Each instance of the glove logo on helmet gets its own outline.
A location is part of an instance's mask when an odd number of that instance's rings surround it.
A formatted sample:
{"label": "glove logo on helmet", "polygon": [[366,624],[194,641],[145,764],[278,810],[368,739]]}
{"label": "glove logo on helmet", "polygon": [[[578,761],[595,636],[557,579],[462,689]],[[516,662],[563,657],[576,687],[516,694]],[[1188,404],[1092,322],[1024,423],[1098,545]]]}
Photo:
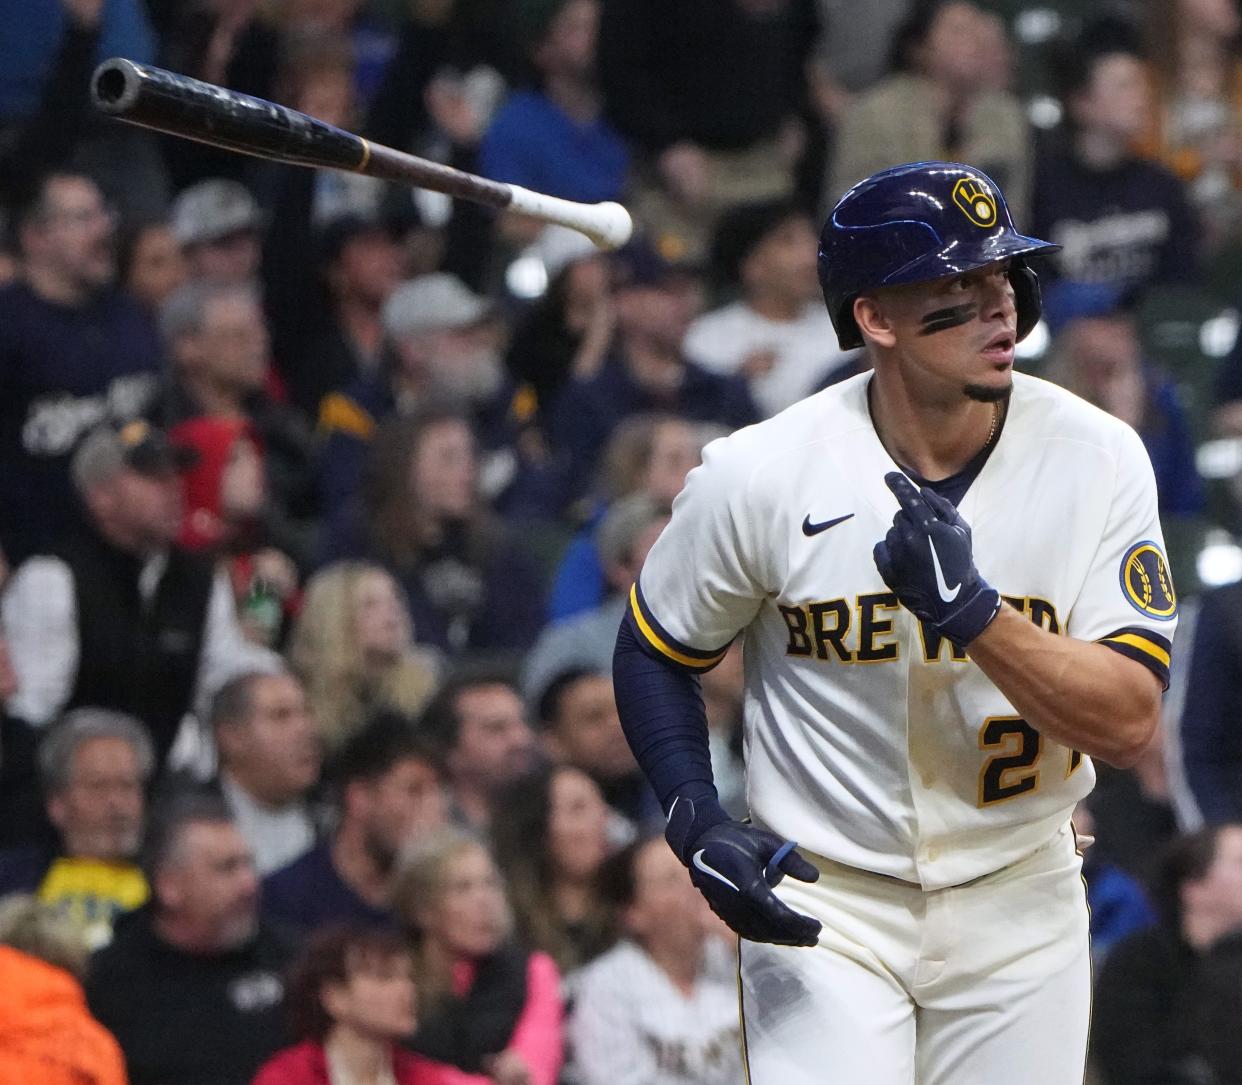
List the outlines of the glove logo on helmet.
{"label": "glove logo on helmet", "polygon": [[996,201],[985,185],[975,178],[961,178],[956,183],[952,191],[953,200],[972,222],[981,227],[990,227],[996,224],[997,218]]}

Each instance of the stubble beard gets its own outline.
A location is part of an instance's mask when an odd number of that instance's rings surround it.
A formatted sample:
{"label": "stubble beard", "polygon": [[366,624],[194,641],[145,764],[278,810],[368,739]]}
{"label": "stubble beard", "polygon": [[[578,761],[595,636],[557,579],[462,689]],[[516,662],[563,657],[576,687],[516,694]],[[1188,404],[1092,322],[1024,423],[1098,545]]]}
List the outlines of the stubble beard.
{"label": "stubble beard", "polygon": [[987,403],[1006,402],[1012,393],[1012,381],[1003,386],[994,386],[975,384],[965,384],[963,391],[967,398],[978,402]]}

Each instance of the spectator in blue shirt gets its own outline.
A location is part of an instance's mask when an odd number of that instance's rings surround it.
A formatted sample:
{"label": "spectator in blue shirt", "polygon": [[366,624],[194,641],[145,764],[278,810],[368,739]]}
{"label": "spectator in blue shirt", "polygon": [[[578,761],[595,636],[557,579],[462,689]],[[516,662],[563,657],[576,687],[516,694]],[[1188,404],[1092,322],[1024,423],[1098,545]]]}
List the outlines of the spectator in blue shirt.
{"label": "spectator in blue shirt", "polygon": [[1189,421],[1175,384],[1152,363],[1159,360],[1145,358],[1130,304],[1134,295],[1122,296],[1115,287],[1107,284],[1088,285],[1059,282],[1048,287],[1045,313],[1057,340],[1045,375],[1132,426],[1142,438],[1155,472],[1161,514],[1167,517],[1188,518],[1202,513],[1206,496],[1195,464],[1195,447]]}
{"label": "spectator in blue shirt", "polygon": [[1206,824],[1217,824],[1242,820],[1242,727],[1238,726],[1238,706],[1242,697],[1242,583],[1234,583],[1209,591],[1200,598],[1181,724],[1182,757],[1186,780],[1199,811]]}
{"label": "spectator in blue shirt", "polygon": [[486,132],[479,151],[484,175],[572,200],[590,202],[619,199],[627,179],[630,154],[624,141],[602,114],[602,105],[595,77],[595,59],[600,0],[533,0],[522,5],[522,26],[528,45],[527,54],[535,76],[535,86],[514,91],[505,101]]}
{"label": "spectator in blue shirt", "polygon": [[1080,802],[1074,812],[1073,823],[1083,857],[1083,877],[1086,884],[1090,919],[1090,939],[1093,964],[1097,969],[1114,945],[1130,935],[1154,925],[1157,917],[1139,881],[1109,859],[1107,841],[1102,846],[1095,842],[1096,823],[1087,805]]}
{"label": "spectator in blue shirt", "polygon": [[[41,124],[52,144],[67,131],[76,139],[72,164],[92,176],[125,211],[134,217],[154,217],[164,210],[168,195],[166,173],[156,138],[150,133],[106,120],[86,107],[90,71],[97,62],[118,55],[144,64],[155,60],[156,43],[143,0],[0,0],[0,124],[0,147],[33,122]],[[51,92],[63,103],[55,114],[40,119]],[[63,164],[66,160],[60,156],[44,161],[45,168]]]}
{"label": "spectator in blue shirt", "polygon": [[262,910],[269,922],[301,936],[330,923],[359,923],[375,926],[396,926],[390,908],[391,879],[398,855],[421,834],[445,825],[448,807],[437,762],[409,719],[396,713],[380,712],[345,744],[329,771],[338,821],[333,835],[263,881]]}
{"label": "spectator in blue shirt", "polygon": [[614,256],[614,293],[616,308],[616,333],[612,349],[599,372],[592,377],[575,379],[562,389],[550,413],[549,436],[553,445],[569,465],[571,498],[581,498],[593,476],[598,458],[617,424],[634,413],[657,411],[733,429],[758,421],[759,415],[743,377],[716,375],[687,360],[680,348],[687,328],[701,307],[701,290],[693,273],[667,262],[643,240],[632,242]]}
{"label": "spectator in blue shirt", "polygon": [[23,263],[24,278],[0,289],[0,509],[0,546],[11,565],[61,543],[67,530],[81,523],[69,478],[69,462],[76,441],[102,420],[129,421],[151,405],[157,391],[162,353],[155,324],[139,304],[115,289],[114,216],[96,185],[84,175],[57,171],[44,177],[14,214],[14,224]]}

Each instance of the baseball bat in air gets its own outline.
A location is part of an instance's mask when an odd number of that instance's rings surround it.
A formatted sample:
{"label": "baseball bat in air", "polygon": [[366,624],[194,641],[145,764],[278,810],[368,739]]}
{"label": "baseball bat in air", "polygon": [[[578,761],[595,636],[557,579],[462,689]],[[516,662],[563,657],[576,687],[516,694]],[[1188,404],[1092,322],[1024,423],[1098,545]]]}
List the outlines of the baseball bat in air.
{"label": "baseball bat in air", "polygon": [[99,65],[91,80],[93,104],[104,113],[133,124],[277,162],[349,171],[391,181],[402,182],[500,209],[506,209],[581,232],[602,249],[622,246],[632,234],[632,221],[625,208],[614,202],[591,204],[578,203],[488,179],[381,145],[292,109],[156,67],[139,64],[123,58],[112,58]]}

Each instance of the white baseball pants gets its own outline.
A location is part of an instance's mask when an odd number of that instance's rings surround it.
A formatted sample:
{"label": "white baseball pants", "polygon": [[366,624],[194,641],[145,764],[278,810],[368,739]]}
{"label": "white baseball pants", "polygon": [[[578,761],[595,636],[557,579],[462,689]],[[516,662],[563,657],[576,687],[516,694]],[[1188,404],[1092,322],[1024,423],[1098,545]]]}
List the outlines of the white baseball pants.
{"label": "white baseball pants", "polygon": [[1059,1085],[1082,1085],[1089,1026],[1091,982],[1087,905],[1073,833],[1068,823],[1052,841],[1018,863],[964,885],[933,891],[807,855],[821,870],[819,882],[809,885],[786,878],[776,891],[791,907],[821,919],[824,929],[816,948],[791,948],[741,941],[739,983],[745,1051],[750,1085]]}

